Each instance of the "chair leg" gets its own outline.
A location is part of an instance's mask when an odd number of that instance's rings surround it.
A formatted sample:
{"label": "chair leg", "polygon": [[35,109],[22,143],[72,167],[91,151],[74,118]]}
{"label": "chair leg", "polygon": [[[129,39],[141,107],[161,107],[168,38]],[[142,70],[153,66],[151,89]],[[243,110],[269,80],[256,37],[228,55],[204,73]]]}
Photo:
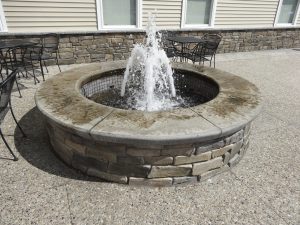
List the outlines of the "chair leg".
{"label": "chair leg", "polygon": [[42,75],[43,81],[45,81],[44,74],[43,65],[42,64],[42,60],[39,60],[40,67]]}
{"label": "chair leg", "polygon": [[8,144],[2,132],[1,127],[0,129],[0,135],[3,141],[10,152],[11,154],[14,158],[13,160],[15,161],[19,160],[18,159],[15,154],[14,154],[12,150]]}
{"label": "chair leg", "polygon": [[43,61],[44,66],[46,69],[47,73],[49,73],[49,71],[46,64],[44,60]]}
{"label": "chair leg", "polygon": [[21,132],[24,138],[25,136],[26,138],[26,135],[21,127],[16,119],[13,111],[11,106],[10,105],[10,110],[14,120]]}
{"label": "chair leg", "polygon": [[56,62],[60,72],[61,72],[61,70],[58,59],[59,54],[56,52]]}
{"label": "chair leg", "polygon": [[215,54],[214,56],[214,69],[215,67]]}
{"label": "chair leg", "polygon": [[21,92],[19,86],[19,84],[16,78],[15,82],[19,93],[19,97],[22,98]]}

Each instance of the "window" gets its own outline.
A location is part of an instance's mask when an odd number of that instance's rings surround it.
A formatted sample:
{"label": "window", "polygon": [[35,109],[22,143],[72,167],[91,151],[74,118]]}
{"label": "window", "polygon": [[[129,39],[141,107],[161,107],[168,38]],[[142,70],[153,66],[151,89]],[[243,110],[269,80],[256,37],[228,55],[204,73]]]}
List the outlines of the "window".
{"label": "window", "polygon": [[299,0],[280,0],[276,17],[275,24],[276,25],[295,25],[298,12],[299,8]]}
{"label": "window", "polygon": [[104,29],[109,28],[107,29],[130,28],[136,28],[140,27],[139,21],[140,7],[140,0],[97,0],[98,8],[97,6],[98,20],[98,29]]}
{"label": "window", "polygon": [[216,0],[183,0],[183,4],[182,27],[202,27],[213,26],[214,17]]}

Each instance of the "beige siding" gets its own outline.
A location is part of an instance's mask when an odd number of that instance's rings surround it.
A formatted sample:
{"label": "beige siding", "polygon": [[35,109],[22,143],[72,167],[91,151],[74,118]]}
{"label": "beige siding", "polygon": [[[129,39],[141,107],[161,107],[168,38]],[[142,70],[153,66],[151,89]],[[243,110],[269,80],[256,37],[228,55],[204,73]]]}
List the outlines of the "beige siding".
{"label": "beige siding", "polygon": [[276,15],[277,8],[279,0],[218,0],[217,3],[215,22],[215,27],[218,28],[226,27],[231,28],[239,28],[239,27],[243,28],[252,27],[273,27],[274,20]]}
{"label": "beige siding", "polygon": [[143,13],[142,18],[142,24],[144,28],[147,24],[148,17],[148,13],[150,12],[154,13],[156,10],[157,14],[156,23],[158,27],[163,28],[180,28],[181,16],[182,0],[143,0],[142,3],[142,9]]}
{"label": "beige siding", "polygon": [[[300,26],[300,10],[299,8],[298,13],[297,26]],[[299,4],[300,4],[300,3],[299,2]],[[300,5],[299,6],[300,8]]]}
{"label": "beige siding", "polygon": [[26,32],[71,31],[93,31],[97,30],[96,4],[94,0],[2,0],[3,7],[9,32]]}

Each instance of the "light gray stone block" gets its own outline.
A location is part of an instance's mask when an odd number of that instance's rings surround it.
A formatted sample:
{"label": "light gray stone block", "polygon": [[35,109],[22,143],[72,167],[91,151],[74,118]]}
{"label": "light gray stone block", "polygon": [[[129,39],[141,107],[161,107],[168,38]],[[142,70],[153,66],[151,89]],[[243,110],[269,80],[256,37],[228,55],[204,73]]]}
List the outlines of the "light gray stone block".
{"label": "light gray stone block", "polygon": [[87,171],[87,173],[88,175],[98,177],[105,180],[120,183],[127,184],[128,182],[128,178],[125,176],[121,176],[104,172],[93,168],[89,168]]}
{"label": "light gray stone block", "polygon": [[208,152],[197,155],[192,155],[188,157],[189,156],[176,156],[174,159],[174,165],[190,164],[191,163],[197,162],[206,161],[210,159],[211,159],[211,153],[210,151]]}
{"label": "light gray stone block", "polygon": [[184,176],[189,176],[192,170],[192,165],[183,165],[181,166],[152,166],[151,170],[148,176],[148,178],[156,178],[169,177]]}
{"label": "light gray stone block", "polygon": [[148,179],[142,178],[130,177],[129,180],[129,185],[138,186],[152,186],[157,187],[172,186],[172,178],[160,178]]}
{"label": "light gray stone block", "polygon": [[193,165],[192,175],[199,175],[203,174],[203,173],[213,169],[221,167],[223,164],[223,159],[222,157],[218,157],[211,160],[205,162],[195,163]]}

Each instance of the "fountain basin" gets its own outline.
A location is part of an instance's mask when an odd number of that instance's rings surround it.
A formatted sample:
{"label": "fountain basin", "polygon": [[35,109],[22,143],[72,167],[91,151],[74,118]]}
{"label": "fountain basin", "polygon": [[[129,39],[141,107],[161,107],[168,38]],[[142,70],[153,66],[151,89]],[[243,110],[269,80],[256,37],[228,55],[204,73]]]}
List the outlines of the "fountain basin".
{"label": "fountain basin", "polygon": [[112,62],[92,64],[60,73],[44,82],[37,91],[35,97],[37,107],[45,117],[47,130],[54,150],[65,163],[87,174],[99,177],[105,180],[126,184],[141,185],[169,186],[189,182],[201,181],[227,170],[239,162],[248,147],[251,123],[259,113],[261,108],[261,96],[256,86],[244,79],[226,72],[210,68],[181,63],[173,63],[172,68],[179,71],[185,71],[202,80],[208,80],[210,84],[216,83],[211,87],[218,92],[209,100],[203,104],[163,111],[149,112],[134,110],[126,110],[103,105],[87,99],[84,87],[96,80],[106,77],[106,82],[99,82],[107,88],[111,87],[110,80],[116,84],[112,71],[120,71],[126,67],[126,61],[117,61]]}

